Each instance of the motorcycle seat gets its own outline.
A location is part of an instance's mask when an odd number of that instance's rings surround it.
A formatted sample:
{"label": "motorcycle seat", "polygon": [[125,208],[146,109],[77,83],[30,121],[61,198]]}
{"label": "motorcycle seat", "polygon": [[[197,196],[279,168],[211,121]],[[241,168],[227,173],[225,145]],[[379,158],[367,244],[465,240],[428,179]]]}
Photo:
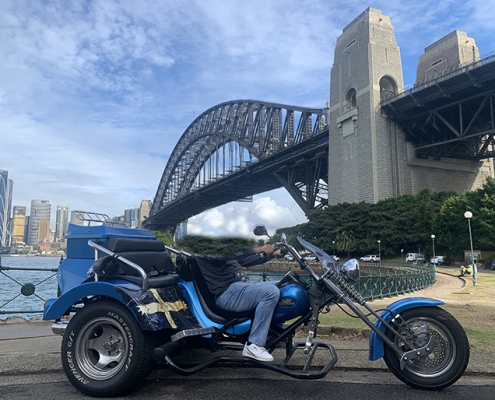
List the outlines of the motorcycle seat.
{"label": "motorcycle seat", "polygon": [[217,305],[213,296],[210,292],[207,286],[196,260],[192,257],[187,260],[186,266],[188,266],[192,274],[192,280],[195,287],[202,308],[207,317],[214,322],[224,325],[234,320],[238,320],[234,323],[241,323],[254,317],[255,309],[244,312],[234,312],[222,309]]}
{"label": "motorcycle seat", "polygon": [[[178,274],[174,274],[162,275],[151,277],[148,278],[148,288],[160,288],[164,287],[177,285],[179,278]],[[142,286],[142,278],[140,277],[126,275],[128,276],[120,276],[118,277],[135,283]]]}

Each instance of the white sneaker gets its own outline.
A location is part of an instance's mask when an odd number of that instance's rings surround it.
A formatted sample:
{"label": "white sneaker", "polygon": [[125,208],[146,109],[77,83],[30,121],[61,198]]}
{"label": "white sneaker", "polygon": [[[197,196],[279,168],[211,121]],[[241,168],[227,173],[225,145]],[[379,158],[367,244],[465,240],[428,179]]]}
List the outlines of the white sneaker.
{"label": "white sneaker", "polygon": [[263,347],[257,346],[257,345],[253,343],[249,345],[246,343],[243,350],[242,354],[243,356],[252,358],[256,360],[266,362],[270,362],[274,360],[273,356]]}

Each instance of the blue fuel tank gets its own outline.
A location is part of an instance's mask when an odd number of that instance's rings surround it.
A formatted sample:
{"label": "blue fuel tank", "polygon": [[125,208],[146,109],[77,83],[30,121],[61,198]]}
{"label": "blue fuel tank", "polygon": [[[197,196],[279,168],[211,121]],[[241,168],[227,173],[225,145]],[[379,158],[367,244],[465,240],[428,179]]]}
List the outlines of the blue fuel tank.
{"label": "blue fuel tank", "polygon": [[292,283],[280,288],[280,299],[274,311],[272,321],[275,323],[279,323],[299,317],[308,311],[310,304],[309,297],[305,288],[301,285],[297,283]]}

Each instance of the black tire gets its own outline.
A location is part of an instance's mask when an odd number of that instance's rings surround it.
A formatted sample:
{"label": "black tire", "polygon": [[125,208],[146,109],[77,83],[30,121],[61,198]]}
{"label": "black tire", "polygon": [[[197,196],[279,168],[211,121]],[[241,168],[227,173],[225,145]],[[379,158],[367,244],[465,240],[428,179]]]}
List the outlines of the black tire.
{"label": "black tire", "polygon": [[[388,367],[399,380],[415,388],[426,390],[440,390],[454,384],[463,374],[468,364],[470,351],[467,337],[464,330],[456,319],[446,311],[437,307],[426,307],[406,310],[400,314],[404,321],[415,326],[424,326],[428,323],[428,332],[432,338],[432,351],[426,356],[407,362],[404,369],[400,369],[400,361],[396,352],[388,346],[385,347],[384,359]],[[392,341],[400,344],[400,340],[387,329],[386,334]],[[402,349],[406,351],[410,350],[401,344]]]}
{"label": "black tire", "polygon": [[62,363],[65,374],[69,380],[79,391],[90,396],[105,397],[117,396],[128,392],[138,387],[152,371],[155,365],[151,355],[155,344],[147,332],[142,331],[133,315],[124,305],[112,300],[98,300],[84,307],[73,316],[64,335],[62,343]]}

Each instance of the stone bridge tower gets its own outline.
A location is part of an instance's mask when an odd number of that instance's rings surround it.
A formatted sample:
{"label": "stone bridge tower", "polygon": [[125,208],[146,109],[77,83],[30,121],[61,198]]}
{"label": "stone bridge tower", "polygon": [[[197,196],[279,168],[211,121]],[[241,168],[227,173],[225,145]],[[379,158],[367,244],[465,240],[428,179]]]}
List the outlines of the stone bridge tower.
{"label": "stone bridge tower", "polygon": [[335,47],[334,63],[331,69],[329,123],[330,136],[329,171],[329,204],[364,201],[374,203],[382,199],[399,195],[404,191],[399,187],[407,181],[404,169],[397,161],[404,158],[404,137],[394,129],[389,119],[381,115],[379,104],[382,95],[403,90],[402,68],[399,48],[396,43],[390,17],[384,16],[380,10],[373,8],[368,8],[345,28]]}
{"label": "stone bridge tower", "polygon": [[[329,206],[344,202],[363,202],[375,203],[380,200],[405,194],[415,194],[426,188],[433,191],[452,190],[459,192],[480,187],[488,176],[493,176],[493,164],[491,159],[485,162],[447,159],[437,160],[416,158],[412,144],[406,141],[404,133],[381,111],[380,104],[382,97],[404,90],[400,51],[396,42],[390,18],[382,14],[381,10],[370,7],[351,22],[337,39],[330,81],[329,124]],[[438,59],[456,63],[463,62],[459,57],[452,57],[452,53],[472,59],[473,55],[479,57],[473,40],[455,32],[427,47],[418,65],[418,76],[420,80],[439,67],[448,68],[444,63],[438,63]],[[464,49],[462,43],[468,43],[468,47]]]}

